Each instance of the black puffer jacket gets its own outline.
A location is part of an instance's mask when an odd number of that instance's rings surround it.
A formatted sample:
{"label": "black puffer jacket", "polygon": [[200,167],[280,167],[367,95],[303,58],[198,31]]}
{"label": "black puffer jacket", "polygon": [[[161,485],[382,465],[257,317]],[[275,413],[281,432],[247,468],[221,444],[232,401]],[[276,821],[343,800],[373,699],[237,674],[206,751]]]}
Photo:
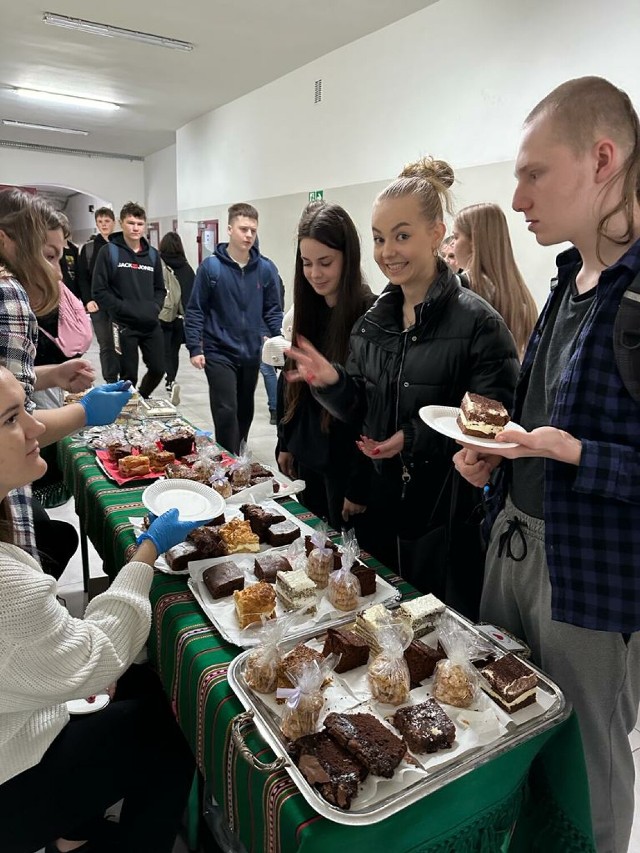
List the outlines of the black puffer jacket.
{"label": "black puffer jacket", "polygon": [[[439,276],[430,289],[426,300],[416,307],[416,325],[405,332],[402,323],[402,290],[390,283],[376,302],[354,327],[346,367],[337,366],[341,379],[336,385],[313,392],[325,407],[338,418],[354,424],[365,434],[377,440],[384,440],[400,429],[404,430],[405,442],[401,462],[416,471],[431,462],[450,463],[453,443],[425,425],[418,415],[420,407],[428,405],[458,406],[465,391],[471,391],[499,400],[511,409],[519,366],[515,344],[500,315],[478,295],[460,285],[455,275],[447,268],[439,268]],[[385,463],[376,463],[379,470],[384,470]]]}

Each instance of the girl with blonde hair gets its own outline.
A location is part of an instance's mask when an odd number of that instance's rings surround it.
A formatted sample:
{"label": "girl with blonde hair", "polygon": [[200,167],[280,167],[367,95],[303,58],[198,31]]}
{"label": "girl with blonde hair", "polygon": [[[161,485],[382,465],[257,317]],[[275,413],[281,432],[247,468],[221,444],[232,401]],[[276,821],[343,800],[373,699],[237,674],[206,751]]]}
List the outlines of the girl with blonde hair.
{"label": "girl with blonde hair", "polygon": [[470,287],[494,307],[503,318],[514,338],[521,358],[538,316],[537,307],[515,261],[506,218],[503,211],[497,204],[481,203],[465,207],[455,217],[453,230],[455,258],[468,276]]}
{"label": "girl with blonde hair", "polygon": [[378,558],[396,569],[422,592],[433,592],[472,618],[477,614],[484,556],[474,547],[465,522],[482,496],[452,473],[449,455],[454,443],[425,425],[418,413],[426,405],[458,406],[466,391],[484,394],[511,406],[518,367],[515,344],[499,314],[469,289],[465,288],[437,252],[445,234],[444,208],[449,209],[449,189],[455,177],[449,164],[428,158],[408,166],[376,199],[372,215],[374,258],[389,283],[376,302],[353,327],[346,364],[327,360],[306,338],[296,337],[290,354],[298,367],[287,376],[292,381],[306,381],[315,397],[333,416],[354,425],[362,435],[358,448],[374,462],[375,473],[364,518],[370,529],[362,544]]}

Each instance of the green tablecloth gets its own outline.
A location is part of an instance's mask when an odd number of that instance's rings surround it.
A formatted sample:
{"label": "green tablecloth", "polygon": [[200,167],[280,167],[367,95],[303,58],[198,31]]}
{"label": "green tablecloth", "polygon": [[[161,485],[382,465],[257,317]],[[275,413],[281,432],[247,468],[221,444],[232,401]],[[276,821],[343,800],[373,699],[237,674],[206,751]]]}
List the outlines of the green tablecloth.
{"label": "green tablecloth", "polygon": [[[368,827],[346,827],[321,818],[306,803],[284,771],[267,775],[250,767],[238,754],[229,735],[232,721],[243,709],[226,680],[227,665],[241,650],[223,640],[207,620],[187,587],[185,578],[158,574],[152,586],[153,624],[149,642],[149,655],[159,672],[181,726],[192,747],[202,773],[248,851],[326,853],[339,845],[355,853],[384,848],[399,853],[456,853],[509,850],[519,853],[536,850],[554,853],[594,850],[591,832],[586,777],[577,722],[573,715],[565,722],[498,757],[388,819]],[[104,478],[91,450],[68,439],[61,443],[59,456],[66,483],[75,496],[77,511],[91,541],[103,558],[106,573],[113,577],[132,549],[134,538],[128,517],[144,514],[140,487],[121,489]],[[418,593],[375,561],[369,560],[384,578],[397,585],[406,598]],[[256,755],[267,761],[274,757],[254,732],[246,738]],[[313,526],[318,521],[295,501],[287,501],[284,506]],[[509,844],[509,835],[517,818],[516,830]]]}

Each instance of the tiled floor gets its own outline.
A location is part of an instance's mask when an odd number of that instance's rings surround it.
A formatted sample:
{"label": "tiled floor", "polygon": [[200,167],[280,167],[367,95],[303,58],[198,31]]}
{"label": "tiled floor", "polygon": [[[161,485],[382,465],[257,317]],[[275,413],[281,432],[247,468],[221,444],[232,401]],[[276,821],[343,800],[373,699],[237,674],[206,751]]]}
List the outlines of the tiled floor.
{"label": "tiled floor", "polygon": [[[182,348],[178,379],[181,389],[181,411],[190,422],[203,429],[213,429],[208,399],[208,387],[204,373],[193,368],[190,364],[186,350]],[[256,460],[269,464],[274,464],[275,428],[269,424],[269,415],[263,382],[261,376],[256,392],[256,412],[249,438],[249,446]],[[66,599],[71,611],[80,615],[84,606],[84,597],[82,591],[82,574],[79,552],[71,561],[60,581],[60,594]],[[630,737],[636,768],[636,803],[640,803],[640,719]],[[640,813],[637,809],[628,853],[640,853]],[[75,522],[76,518],[72,500],[64,506],[50,512],[53,517]],[[92,564],[92,574],[101,574],[99,558],[90,546],[90,556]],[[87,356],[97,369],[99,378],[99,365],[95,343]],[[173,853],[186,853],[187,849],[183,841],[179,839]],[[163,386],[159,386],[158,397],[162,394]]]}

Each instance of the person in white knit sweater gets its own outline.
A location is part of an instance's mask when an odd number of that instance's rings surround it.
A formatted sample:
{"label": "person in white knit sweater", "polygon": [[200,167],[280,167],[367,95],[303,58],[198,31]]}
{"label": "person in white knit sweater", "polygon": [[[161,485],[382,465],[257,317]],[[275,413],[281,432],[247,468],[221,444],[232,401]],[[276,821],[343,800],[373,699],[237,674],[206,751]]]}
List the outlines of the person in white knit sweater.
{"label": "person in white knit sweater", "polygon": [[[46,851],[102,851],[165,853],[171,852],[193,777],[194,761],[155,675],[145,667],[130,666],[147,640],[151,615],[149,592],[157,555],[182,540],[196,524],[179,521],[177,510],[171,510],[154,521],[141,538],[134,559],[121,569],[108,591],[90,601],[83,619],[74,619],[56,598],[56,583],[31,556],[13,543],[7,493],[40,477],[47,468],[39,453],[38,437],[46,428],[27,412],[24,388],[6,368],[0,368],[0,849],[5,853],[32,853],[45,846]],[[70,717],[65,702],[98,694],[119,678],[115,701],[92,715]],[[107,838],[104,810],[124,797],[119,825],[110,825],[117,838]]]}

